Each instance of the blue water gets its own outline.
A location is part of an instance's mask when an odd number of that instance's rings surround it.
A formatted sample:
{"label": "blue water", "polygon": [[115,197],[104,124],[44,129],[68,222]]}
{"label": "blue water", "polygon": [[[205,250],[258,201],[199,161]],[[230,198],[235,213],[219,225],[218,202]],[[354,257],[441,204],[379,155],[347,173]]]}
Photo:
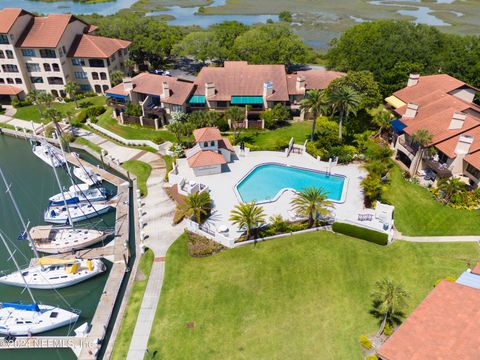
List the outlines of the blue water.
{"label": "blue water", "polygon": [[311,170],[303,169],[276,164],[265,164],[257,167],[237,185],[237,190],[244,202],[250,202],[254,201],[259,202],[271,200],[283,189],[288,188],[300,191],[308,187],[316,187],[320,188],[327,193],[330,200],[337,201],[341,200],[344,183],[344,178],[339,176],[329,175]]}

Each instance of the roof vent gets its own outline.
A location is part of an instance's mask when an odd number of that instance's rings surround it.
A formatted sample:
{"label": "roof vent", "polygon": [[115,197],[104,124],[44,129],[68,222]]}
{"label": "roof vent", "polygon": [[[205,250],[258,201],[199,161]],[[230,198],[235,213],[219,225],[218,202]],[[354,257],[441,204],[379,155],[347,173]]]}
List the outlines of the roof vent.
{"label": "roof vent", "polygon": [[404,116],[406,118],[415,118],[416,115],[418,111],[419,105],[414,103],[408,103],[407,106]]}
{"label": "roof vent", "polygon": [[455,154],[458,155],[463,155],[468,154],[469,151],[472,143],[473,143],[474,139],[474,137],[470,135],[463,134],[459,136],[459,139],[457,145],[455,149]]}
{"label": "roof vent", "polygon": [[264,83],[263,92],[263,97],[265,98],[271,96],[273,93],[273,82],[269,81],[268,81]]}
{"label": "roof vent", "polygon": [[123,79],[123,83],[124,91],[128,93],[129,93],[133,90],[134,86],[134,85],[131,78],[129,77],[127,77]]}
{"label": "roof vent", "polygon": [[419,81],[420,77],[420,75],[418,74],[410,74],[409,77],[407,84],[407,87],[411,87],[417,85]]}
{"label": "roof vent", "polygon": [[461,129],[463,126],[467,115],[461,112],[454,112],[448,129],[452,129],[450,130],[457,129]]}
{"label": "roof vent", "polygon": [[301,91],[305,90],[305,76],[298,76],[296,79],[296,89],[297,91]]}
{"label": "roof vent", "polygon": [[167,98],[170,97],[170,87],[168,82],[164,81],[163,83],[162,81],[162,86],[163,92],[162,94],[163,98]]}
{"label": "roof vent", "polygon": [[212,82],[209,82],[205,83],[205,96],[207,97],[214,96],[215,94],[215,84]]}

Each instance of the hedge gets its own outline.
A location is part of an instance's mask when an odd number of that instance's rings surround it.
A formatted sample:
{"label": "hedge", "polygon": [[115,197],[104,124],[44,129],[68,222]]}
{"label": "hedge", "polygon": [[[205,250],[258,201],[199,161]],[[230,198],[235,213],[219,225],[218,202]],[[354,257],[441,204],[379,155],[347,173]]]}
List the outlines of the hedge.
{"label": "hedge", "polygon": [[379,245],[388,245],[388,234],[354,225],[339,222],[335,222],[332,226],[332,231],[353,237],[369,241],[375,243]]}

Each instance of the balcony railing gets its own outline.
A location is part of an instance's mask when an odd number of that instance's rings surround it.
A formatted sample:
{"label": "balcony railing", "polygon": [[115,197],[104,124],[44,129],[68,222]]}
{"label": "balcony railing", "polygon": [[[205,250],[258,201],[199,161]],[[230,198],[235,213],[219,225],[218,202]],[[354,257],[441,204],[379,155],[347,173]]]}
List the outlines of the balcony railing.
{"label": "balcony railing", "polygon": [[121,109],[125,108],[126,104],[127,103],[123,102],[117,100],[113,98],[109,98],[107,101],[107,105],[116,108]]}
{"label": "balcony railing", "polygon": [[446,167],[446,164],[443,164],[437,161],[429,159],[425,160],[425,165],[432,170],[437,174],[439,178],[448,178],[452,176],[453,175],[451,171]]}
{"label": "balcony railing", "polygon": [[414,155],[418,152],[418,148],[413,147],[412,144],[408,143],[403,137],[399,137],[398,140],[401,145],[408,151],[413,155]]}

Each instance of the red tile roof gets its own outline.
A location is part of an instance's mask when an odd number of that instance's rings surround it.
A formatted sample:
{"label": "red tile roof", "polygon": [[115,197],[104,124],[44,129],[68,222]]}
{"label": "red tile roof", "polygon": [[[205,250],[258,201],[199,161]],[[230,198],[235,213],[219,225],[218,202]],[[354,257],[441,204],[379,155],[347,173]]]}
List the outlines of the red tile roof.
{"label": "red tile roof", "polygon": [[379,351],[380,357],[384,360],[424,360],[428,359],[443,360],[459,359],[466,360],[478,360],[480,352],[480,290],[444,280],[436,286],[424,300],[386,342]]}
{"label": "red tile roof", "polygon": [[478,262],[474,268],[473,268],[471,272],[475,274],[480,275],[480,261],[479,264]]}
{"label": "red tile roof", "polygon": [[203,67],[195,80],[196,88],[195,95],[205,95],[205,83],[214,83],[215,87],[215,95],[207,98],[210,100],[219,101],[230,101],[232,96],[263,96],[264,82],[273,82],[273,94],[268,97],[267,100],[274,101],[288,101],[288,90],[284,65],[251,65],[246,62],[240,61],[226,61],[223,67]]}
{"label": "red tile roof", "polygon": [[224,137],[225,138],[221,138],[223,139],[219,141],[219,148],[223,148],[231,152],[233,152],[235,151],[234,148],[229,139]]}
{"label": "red tile roof", "polygon": [[187,160],[189,166],[193,168],[200,167],[218,165],[225,164],[226,161],[223,155],[214,151],[210,150],[203,150],[199,151],[189,158]]}
{"label": "red tile roof", "polygon": [[0,33],[8,33],[19,16],[26,14],[29,14],[33,16],[33,15],[22,9],[18,8],[5,8],[0,10]]}
{"label": "red tile roof", "polygon": [[[133,92],[161,97],[161,102],[169,104],[180,105],[185,104],[193,90],[194,86],[192,82],[177,79],[177,78],[146,73],[142,73],[132,78],[133,87],[134,85]],[[124,90],[124,86],[122,83],[106,91],[106,93],[126,96],[129,94]],[[169,85],[170,93],[170,97],[163,97],[163,82],[167,82]]]}
{"label": "red tile roof", "polygon": [[78,35],[68,54],[69,57],[86,58],[101,58],[105,59],[110,57],[119,50],[127,48],[132,42],[123,40],[93,35],[84,34],[82,35]]}
{"label": "red tile roof", "polygon": [[296,85],[297,81],[297,78],[302,76],[305,77],[305,86],[306,90],[317,89],[319,90],[324,89],[335,79],[346,75],[345,73],[332,71],[320,70],[310,70],[306,71],[299,71],[293,74],[287,75],[288,93],[292,95],[302,95],[306,91],[297,89]]}
{"label": "red tile roof", "polygon": [[86,28],[89,25],[85,23],[71,14],[50,14],[45,17],[34,17],[29,28],[27,29],[17,45],[18,47],[27,48],[56,48],[62,36],[70,23],[77,21],[84,23]]}
{"label": "red tile roof", "polygon": [[22,92],[23,91],[22,89],[15,86],[9,85],[0,85],[0,95],[16,95]]}
{"label": "red tile roof", "polygon": [[193,134],[196,142],[211,141],[218,141],[223,139],[220,132],[218,128],[214,127],[206,127],[204,128],[200,128],[193,131]]}

